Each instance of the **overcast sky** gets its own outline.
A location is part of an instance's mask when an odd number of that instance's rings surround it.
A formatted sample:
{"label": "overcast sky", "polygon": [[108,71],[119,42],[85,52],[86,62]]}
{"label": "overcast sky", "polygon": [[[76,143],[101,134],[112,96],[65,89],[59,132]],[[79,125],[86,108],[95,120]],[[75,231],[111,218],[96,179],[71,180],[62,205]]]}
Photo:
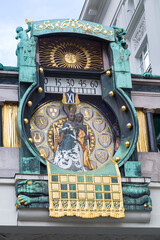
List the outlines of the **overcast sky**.
{"label": "overcast sky", "polygon": [[20,41],[15,39],[16,35],[16,30],[15,32],[17,26],[22,26],[25,30],[27,27],[25,20],[26,18],[30,20],[34,20],[35,21],[39,20],[54,19],[78,19],[83,5],[85,0],[26,0],[2,0],[0,8],[0,62],[5,66],[17,66],[17,59],[15,54],[17,43]]}

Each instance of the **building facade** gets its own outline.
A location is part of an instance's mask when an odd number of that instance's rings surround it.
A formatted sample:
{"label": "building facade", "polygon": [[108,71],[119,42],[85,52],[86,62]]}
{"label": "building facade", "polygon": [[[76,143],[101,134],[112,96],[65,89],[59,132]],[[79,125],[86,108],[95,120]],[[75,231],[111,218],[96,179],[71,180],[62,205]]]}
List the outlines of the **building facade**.
{"label": "building facade", "polygon": [[118,0],[114,1],[85,1],[85,3],[80,16],[80,19],[91,21],[109,26],[114,26],[123,28],[127,31],[126,38],[129,48],[131,52],[130,62],[131,72],[140,74],[146,72],[151,72],[156,75],[160,73],[158,61],[160,52],[160,48],[158,43],[159,33],[158,24],[159,20],[159,16],[160,2],[157,0],[152,2],[148,0]]}
{"label": "building facade", "polygon": [[[80,16],[80,19],[101,23],[110,26],[121,27],[125,29],[126,33],[125,39],[127,40],[128,47],[131,52],[130,61],[130,65],[132,76],[132,82],[133,86],[131,94],[131,98],[138,114],[143,112],[147,121],[148,131],[148,138],[149,149],[139,149],[137,144],[138,158],[141,162],[142,170],[142,175],[145,176],[151,177],[150,189],[152,194],[152,190],[159,185],[159,178],[153,176],[157,175],[156,171],[159,167],[159,161],[157,162],[159,155],[159,137],[158,139],[159,132],[158,127],[160,123],[159,112],[160,107],[159,100],[159,77],[160,71],[158,57],[159,59],[160,48],[158,43],[159,35],[158,24],[159,20],[159,16],[158,12],[160,8],[160,1],[155,1],[153,2],[145,0],[143,1],[130,0],[126,1],[85,1],[85,3]],[[139,134],[141,134],[141,130],[145,131],[141,123],[142,122],[139,117]],[[146,145],[146,138],[143,138],[143,144]],[[159,211],[158,208],[156,211],[156,217]],[[151,220],[152,219],[154,210],[153,209]],[[157,226],[156,219],[155,221],[155,226]],[[153,131],[148,130],[152,128]],[[153,91],[153,85],[155,86]]]}

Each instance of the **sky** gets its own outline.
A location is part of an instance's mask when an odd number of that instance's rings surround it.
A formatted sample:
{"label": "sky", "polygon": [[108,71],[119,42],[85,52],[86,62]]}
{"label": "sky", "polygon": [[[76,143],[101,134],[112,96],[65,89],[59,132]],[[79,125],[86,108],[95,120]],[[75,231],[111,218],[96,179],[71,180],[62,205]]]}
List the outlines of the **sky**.
{"label": "sky", "polygon": [[17,66],[17,58],[15,54],[16,48],[19,41],[15,39],[16,35],[16,27],[21,26],[25,29],[27,29],[27,24],[25,23],[25,19],[34,20],[34,21],[52,19],[78,19],[83,6],[85,0],[28,0],[1,0],[0,15],[0,63],[6,66]]}

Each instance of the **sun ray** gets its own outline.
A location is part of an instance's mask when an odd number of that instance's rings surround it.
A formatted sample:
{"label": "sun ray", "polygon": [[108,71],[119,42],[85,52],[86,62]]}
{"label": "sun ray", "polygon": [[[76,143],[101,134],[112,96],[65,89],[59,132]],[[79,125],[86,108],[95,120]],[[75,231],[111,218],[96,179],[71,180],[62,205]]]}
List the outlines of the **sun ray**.
{"label": "sun ray", "polygon": [[68,68],[73,69],[102,70],[103,68],[102,54],[101,47],[100,43],[95,42],[88,40],[68,37],[55,38],[57,37],[49,37],[51,38],[40,39],[39,50],[40,60],[40,64],[45,67],[52,68],[64,68],[62,69]]}

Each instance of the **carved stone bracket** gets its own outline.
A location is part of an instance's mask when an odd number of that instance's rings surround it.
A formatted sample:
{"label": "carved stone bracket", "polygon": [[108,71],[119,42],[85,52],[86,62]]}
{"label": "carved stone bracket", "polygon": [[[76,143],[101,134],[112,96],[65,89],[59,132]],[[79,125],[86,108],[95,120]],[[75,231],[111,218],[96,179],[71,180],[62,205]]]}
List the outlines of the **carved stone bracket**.
{"label": "carved stone bracket", "polygon": [[[48,182],[47,181],[39,180],[31,180],[27,179],[29,180],[18,181],[16,184],[16,193],[17,197],[16,206],[18,209],[23,208],[48,208],[49,206],[48,186]],[[148,187],[148,182],[144,182],[144,178],[135,178],[140,181],[136,183],[133,179],[134,178],[126,178],[122,180],[123,198],[124,202],[125,210],[142,211],[151,211],[152,209],[152,202],[150,196],[150,191]]]}
{"label": "carved stone bracket", "polygon": [[147,183],[123,183],[123,198],[124,202],[125,210],[134,210],[138,211],[143,210],[151,211],[152,209],[152,201],[150,197],[150,191]]}
{"label": "carved stone bracket", "polygon": [[134,49],[136,50],[140,42],[146,31],[146,23],[145,16],[143,15],[136,29],[132,39],[133,39],[132,42],[133,40]]}

